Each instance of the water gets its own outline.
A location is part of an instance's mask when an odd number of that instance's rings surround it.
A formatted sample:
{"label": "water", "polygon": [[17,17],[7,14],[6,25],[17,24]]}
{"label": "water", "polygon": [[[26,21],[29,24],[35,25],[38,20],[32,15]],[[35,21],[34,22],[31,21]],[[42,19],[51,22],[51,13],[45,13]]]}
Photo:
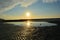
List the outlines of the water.
{"label": "water", "polygon": [[[31,22],[30,20],[30,26],[35,26],[36,27],[40,26],[41,27],[50,26],[54,26],[58,25],[54,23],[42,22]],[[15,22],[17,23],[13,22],[8,23],[11,24],[13,24],[22,26],[26,26],[27,24],[27,22]]]}
{"label": "water", "polygon": [[[48,40],[46,39],[47,37],[47,33],[48,35],[50,31],[51,34],[52,30],[57,30],[56,29],[56,27],[54,26],[48,25],[50,26],[45,26],[46,22],[45,25],[43,21],[42,23],[41,21],[42,25],[44,24],[45,27],[42,26],[42,28],[40,24],[40,26],[38,24],[40,23],[36,24],[36,22],[35,25],[36,25],[37,25],[39,26],[35,26],[33,25],[33,26],[31,26],[27,27],[26,25],[24,26],[17,25],[13,24],[3,23],[0,24],[0,40],[46,40],[44,39]],[[33,21],[33,24],[35,23]],[[51,24],[51,23],[50,22],[50,24]],[[54,25],[55,25],[55,24],[54,23]],[[55,31],[53,31],[53,32],[54,32]],[[49,37],[49,39],[50,39],[50,38]]]}
{"label": "water", "polygon": [[[34,40],[34,39],[36,40],[40,38],[35,39],[35,37],[38,37],[38,35],[40,33],[34,34],[34,32],[36,32],[39,29],[33,28],[34,27],[26,28],[26,27],[16,27],[17,28],[13,27],[13,29],[12,28],[11,29],[7,29],[7,27],[2,30],[1,30],[2,32],[0,32],[0,38],[1,40]],[[4,30],[5,29],[5,31]],[[6,29],[7,29],[7,30]],[[4,31],[4,32],[3,31]]]}

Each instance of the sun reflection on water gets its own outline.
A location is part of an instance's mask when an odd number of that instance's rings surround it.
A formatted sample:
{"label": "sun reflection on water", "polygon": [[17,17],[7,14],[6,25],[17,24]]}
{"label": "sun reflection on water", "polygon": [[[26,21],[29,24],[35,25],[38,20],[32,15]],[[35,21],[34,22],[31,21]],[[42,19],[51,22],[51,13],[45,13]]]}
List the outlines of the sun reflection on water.
{"label": "sun reflection on water", "polygon": [[30,21],[27,21],[27,27],[30,27],[31,24]]}

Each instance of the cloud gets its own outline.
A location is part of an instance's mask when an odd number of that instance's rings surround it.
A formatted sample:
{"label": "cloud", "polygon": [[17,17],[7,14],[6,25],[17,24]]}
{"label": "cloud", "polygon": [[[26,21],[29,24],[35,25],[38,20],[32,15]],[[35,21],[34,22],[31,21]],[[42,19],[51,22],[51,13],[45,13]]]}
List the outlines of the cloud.
{"label": "cloud", "polygon": [[56,2],[59,0],[42,0],[44,4],[45,3],[49,3]]}
{"label": "cloud", "polygon": [[21,6],[26,7],[27,7],[38,1],[39,0],[27,0],[23,2],[22,1]]}
{"label": "cloud", "polygon": [[[0,0],[0,13],[4,11],[10,10],[11,9],[15,7],[16,5],[20,5],[22,7],[27,7],[37,2],[39,0]],[[59,0],[42,0],[44,4],[45,3],[49,3],[56,2]]]}
{"label": "cloud", "polygon": [[38,1],[39,0],[0,0],[0,12],[1,12],[12,9],[13,8],[17,5],[20,5],[22,7],[27,7]]}

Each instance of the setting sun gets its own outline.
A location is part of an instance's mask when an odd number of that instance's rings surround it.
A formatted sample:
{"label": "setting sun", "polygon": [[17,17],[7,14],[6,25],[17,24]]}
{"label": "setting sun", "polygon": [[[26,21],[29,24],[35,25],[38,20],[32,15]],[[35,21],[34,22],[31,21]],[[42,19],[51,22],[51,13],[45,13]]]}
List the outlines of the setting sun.
{"label": "setting sun", "polygon": [[30,16],[30,12],[27,12],[26,15],[28,18]]}
{"label": "setting sun", "polygon": [[29,12],[27,12],[25,13],[26,17],[25,15],[26,19],[31,19],[31,13]]}

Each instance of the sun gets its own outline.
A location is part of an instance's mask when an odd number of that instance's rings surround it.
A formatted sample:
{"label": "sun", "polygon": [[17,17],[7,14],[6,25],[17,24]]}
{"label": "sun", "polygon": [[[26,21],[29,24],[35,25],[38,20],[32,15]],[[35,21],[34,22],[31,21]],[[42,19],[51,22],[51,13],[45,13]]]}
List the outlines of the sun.
{"label": "sun", "polygon": [[26,19],[31,19],[31,13],[30,12],[26,12]]}
{"label": "sun", "polygon": [[27,12],[26,15],[28,17],[30,17],[30,12]]}

